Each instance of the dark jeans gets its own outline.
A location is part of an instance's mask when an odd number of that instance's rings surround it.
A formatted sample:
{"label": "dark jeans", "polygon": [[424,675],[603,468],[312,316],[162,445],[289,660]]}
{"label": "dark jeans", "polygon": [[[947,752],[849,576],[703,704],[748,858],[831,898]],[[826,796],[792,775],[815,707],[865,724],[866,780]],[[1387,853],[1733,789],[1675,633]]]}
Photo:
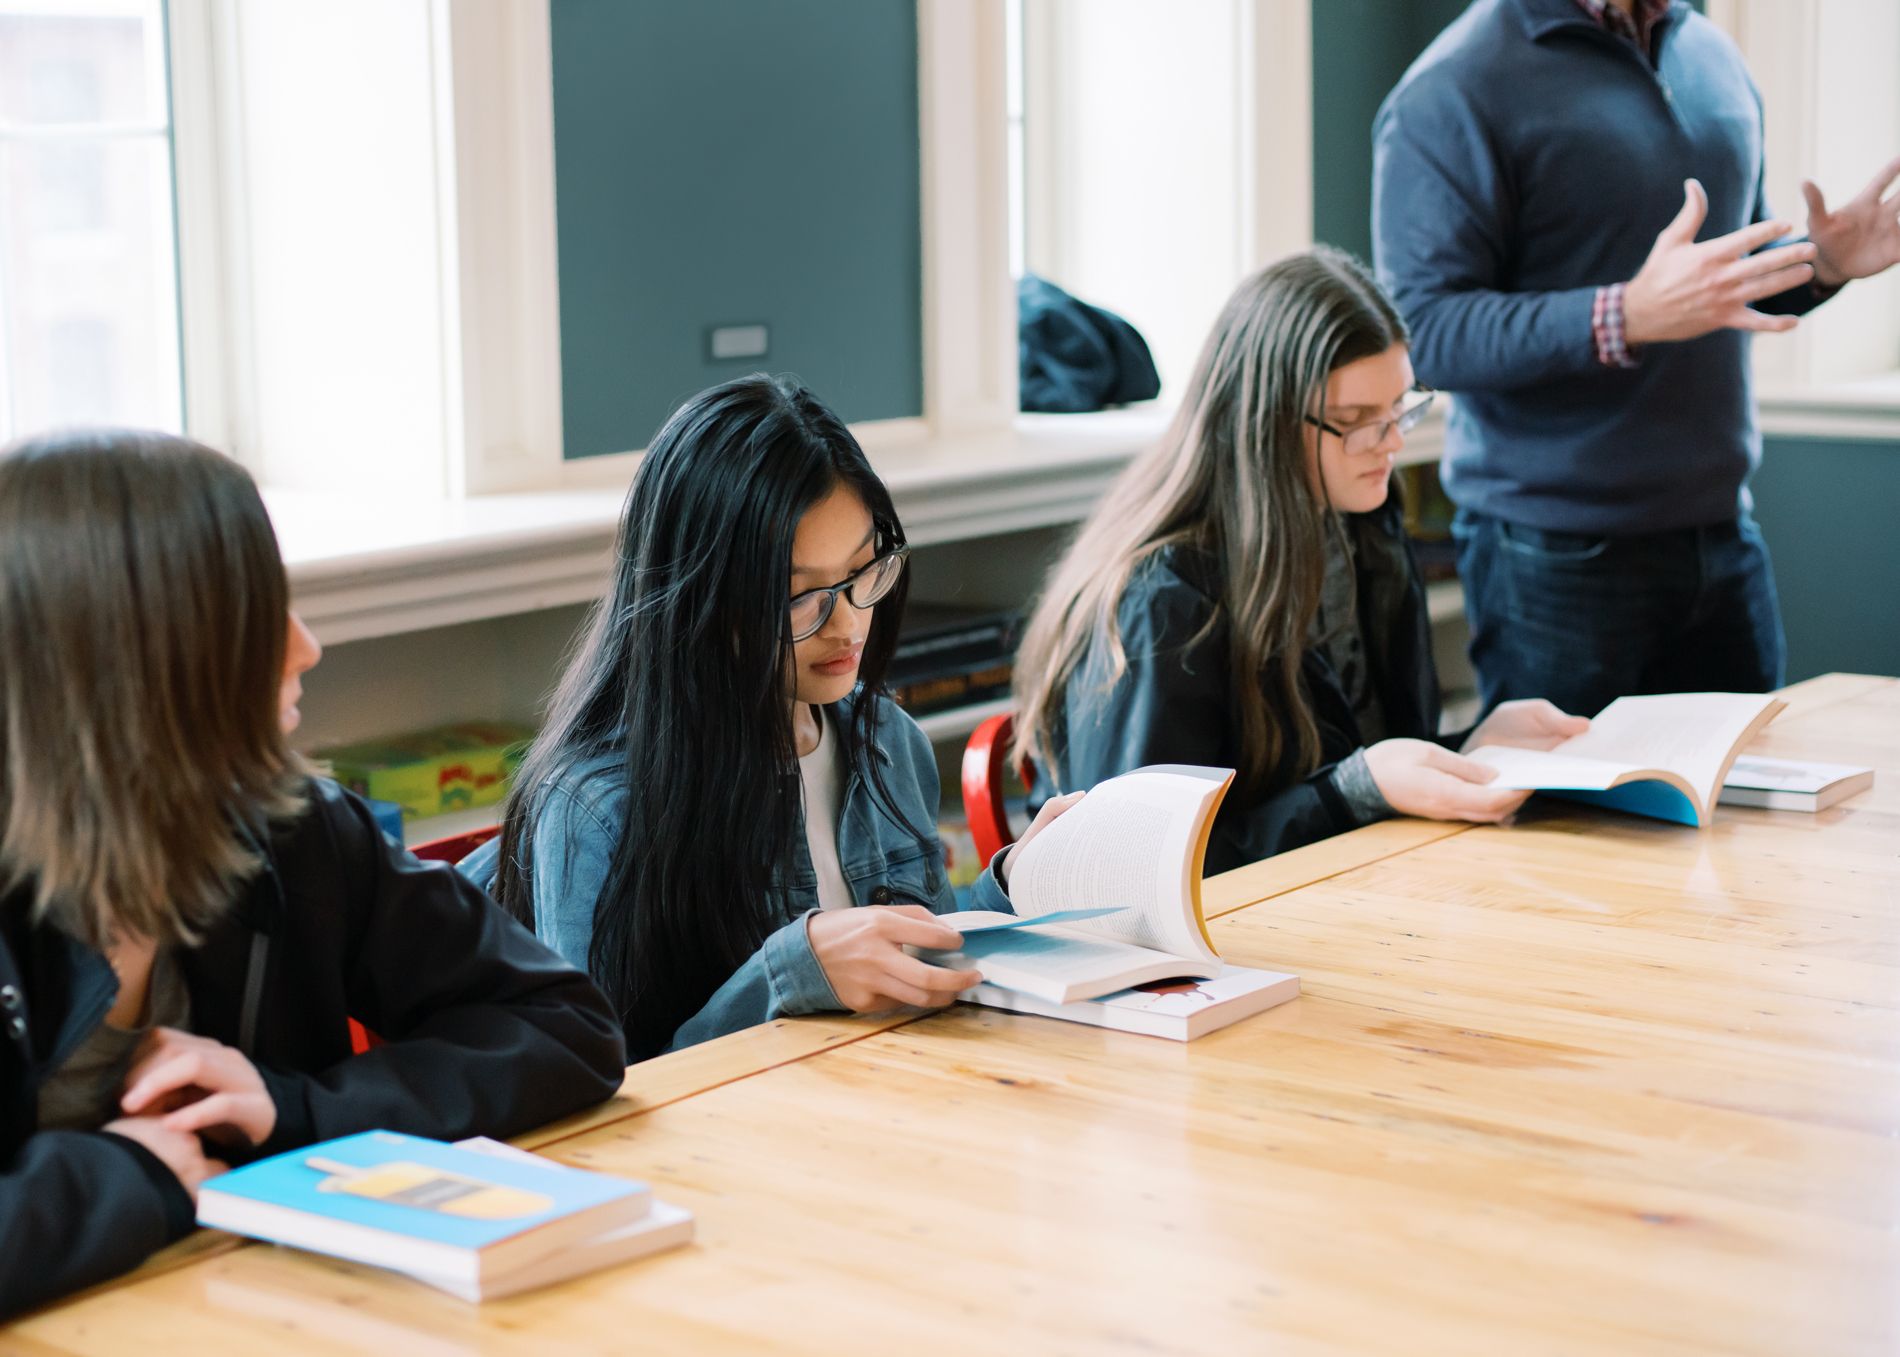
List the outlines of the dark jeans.
{"label": "dark jeans", "polygon": [[1757,526],[1747,517],[1717,526],[1632,537],[1606,537],[1535,529],[1460,510],[1454,527],[1471,636],[1470,650],[1486,711],[1505,699],[1544,697],[1569,712],[1593,716],[1618,695],[1685,691],[1763,692],[1782,684],[1785,653],[1770,560]]}

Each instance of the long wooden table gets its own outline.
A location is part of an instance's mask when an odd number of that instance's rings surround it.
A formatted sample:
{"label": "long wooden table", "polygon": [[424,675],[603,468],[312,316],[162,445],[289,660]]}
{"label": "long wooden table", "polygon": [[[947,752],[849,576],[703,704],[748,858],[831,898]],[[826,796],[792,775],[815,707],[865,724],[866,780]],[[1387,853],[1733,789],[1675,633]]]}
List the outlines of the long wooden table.
{"label": "long wooden table", "polygon": [[1509,830],[1392,822],[1210,881],[1214,937],[1229,960],[1300,972],[1301,999],[1187,1046],[966,1007],[922,1018],[796,1020],[635,1067],[619,1100],[531,1139],[556,1160],[643,1178],[700,1216],[693,1247],[512,1300],[471,1307],[395,1277],[290,1251],[202,1242],[139,1276],[0,1330],[0,1351],[42,1354],[244,1350],[448,1353],[549,1351],[1253,1353],[1314,1352],[1887,1354],[1900,1347],[1900,681],[1836,674],[1789,689],[1790,707],[1753,747],[1759,752],[1875,764],[1876,788],[1819,816],[1723,809],[1706,832],[1562,805],[1531,806]]}

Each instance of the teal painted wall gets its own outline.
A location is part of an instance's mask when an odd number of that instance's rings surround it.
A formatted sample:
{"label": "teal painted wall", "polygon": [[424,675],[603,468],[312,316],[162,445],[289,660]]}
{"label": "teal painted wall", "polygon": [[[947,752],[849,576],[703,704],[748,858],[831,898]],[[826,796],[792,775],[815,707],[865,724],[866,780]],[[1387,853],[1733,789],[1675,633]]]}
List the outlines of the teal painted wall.
{"label": "teal painted wall", "polygon": [[[922,412],[921,257],[915,3],[906,0],[551,0],[565,454],[580,458],[642,447],[680,400],[717,381],[758,369],[795,373],[849,421],[911,416]],[[711,327],[757,323],[771,327],[770,352],[762,358],[716,361],[707,352]]]}
{"label": "teal painted wall", "polygon": [[1314,238],[1343,248],[1370,262],[1371,130],[1379,105],[1416,56],[1465,8],[1465,0],[1313,0],[1311,15],[1313,103]]}
{"label": "teal painted wall", "polygon": [[1763,462],[1752,483],[1756,514],[1772,555],[1788,646],[1788,677],[1792,681],[1831,671],[1900,674],[1900,440],[1839,440],[1776,437],[1765,440]]}

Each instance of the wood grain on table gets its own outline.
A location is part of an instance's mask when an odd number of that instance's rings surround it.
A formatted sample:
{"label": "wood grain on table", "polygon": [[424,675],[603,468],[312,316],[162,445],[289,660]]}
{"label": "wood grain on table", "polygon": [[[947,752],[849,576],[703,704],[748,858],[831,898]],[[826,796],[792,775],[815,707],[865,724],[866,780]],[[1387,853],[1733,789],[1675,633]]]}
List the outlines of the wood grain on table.
{"label": "wood grain on table", "polygon": [[893,1026],[836,1019],[811,1041],[773,1030],[741,1034],[694,1065],[652,1062],[629,1077],[634,1115],[570,1126],[544,1150],[563,1162],[641,1177],[700,1217],[692,1247],[507,1301],[472,1307],[379,1272],[283,1250],[249,1246],[98,1293],[0,1332],[0,1348],[52,1353],[268,1348],[272,1352],[784,1351],[818,1354],[1008,1351],[1109,1353],[1888,1354],[1900,1346],[1900,683],[1836,675],[1801,686],[1756,751],[1876,765],[1875,789],[1818,815],[1721,808],[1706,832],[1557,802],[1532,804],[1514,827],[1456,831],[1324,870],[1215,919],[1212,933],[1230,961],[1299,971],[1302,998],[1188,1045],[966,1007]]}

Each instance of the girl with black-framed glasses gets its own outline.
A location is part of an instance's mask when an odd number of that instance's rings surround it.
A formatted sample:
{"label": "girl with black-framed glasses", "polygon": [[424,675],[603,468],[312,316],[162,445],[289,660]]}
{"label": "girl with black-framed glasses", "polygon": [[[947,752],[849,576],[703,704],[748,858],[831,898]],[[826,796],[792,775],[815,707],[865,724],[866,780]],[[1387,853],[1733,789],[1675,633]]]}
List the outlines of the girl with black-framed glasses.
{"label": "girl with black-framed glasses", "polygon": [[[784,379],[752,375],[693,397],[660,430],[635,476],[619,529],[614,578],[554,696],[546,725],[518,772],[500,837],[463,867],[559,952],[590,971],[619,1009],[631,1054],[638,1059],[791,1013],[947,1004],[978,977],[928,964],[903,949],[955,947],[958,935],[931,916],[957,907],[936,832],[940,778],[928,738],[882,691],[905,598],[907,547],[889,495],[844,424],[808,391]],[[976,883],[974,908],[1007,909],[1007,853]]]}

